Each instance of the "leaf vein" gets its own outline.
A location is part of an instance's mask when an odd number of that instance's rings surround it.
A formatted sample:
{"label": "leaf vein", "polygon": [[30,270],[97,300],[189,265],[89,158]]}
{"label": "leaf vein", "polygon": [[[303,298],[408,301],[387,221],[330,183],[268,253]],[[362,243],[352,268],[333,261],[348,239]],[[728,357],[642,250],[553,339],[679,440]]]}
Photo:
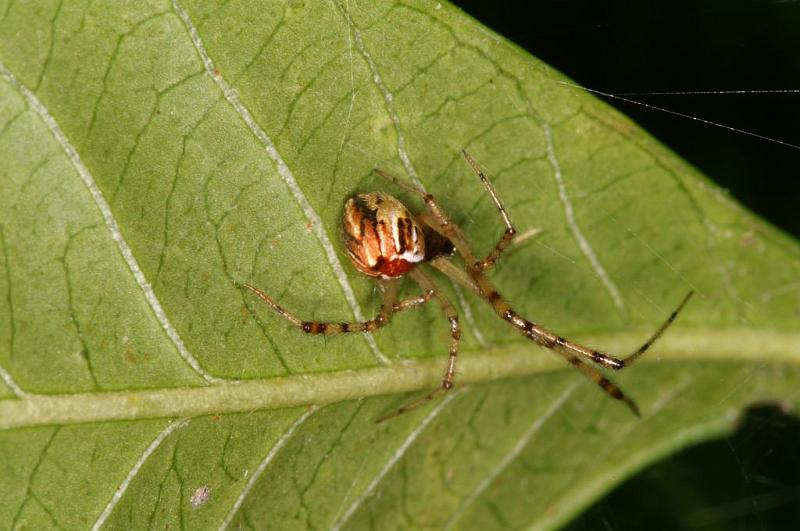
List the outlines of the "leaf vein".
{"label": "leaf vein", "polygon": [[172,421],[161,431],[140,456],[123,481],[116,490],[101,514],[100,514],[92,527],[92,531],[98,531],[107,520],[142,467],[153,453],[158,449],[165,439],[177,429],[187,425],[189,421],[187,418],[179,421]]}
{"label": "leaf vein", "polygon": [[521,453],[548,419],[558,410],[574,391],[580,382],[576,380],[562,392],[541,415],[537,416],[534,421],[518,440],[512,448],[465,499],[453,513],[445,525],[444,529],[451,529],[468,508]]}
{"label": "leaf vein", "polygon": [[[187,13],[177,0],[173,0],[173,7],[184,23],[195,48],[203,63],[208,74],[217,84],[226,99],[234,108],[252,132],[264,147],[266,152],[276,166],[277,172],[289,189],[311,225],[312,229],[324,251],[335,276],[356,319],[360,321],[364,321],[364,315],[329,237],[320,218],[299,186],[291,170],[281,156],[272,140],[258,124],[250,112],[241,102],[235,91],[215,69],[214,64],[207,52],[197,29],[193,24]],[[366,332],[364,337],[377,360],[385,366],[389,361],[385,354],[380,350],[371,333]]]}
{"label": "leaf vein", "polygon": [[621,311],[625,311],[625,305],[619,290],[610,278],[579,226],[575,217],[573,207],[565,186],[561,169],[556,155],[550,126],[546,123],[542,123],[546,141],[547,157],[553,170],[553,175],[557,185],[560,200],[564,209],[566,219],[572,233],[581,251],[589,262],[596,275],[609,293],[615,305]]}
{"label": "leaf vein", "polygon": [[308,418],[321,408],[317,406],[312,406],[296,419],[280,437],[270,450],[250,477],[244,488],[219,527],[220,531],[226,530],[234,518],[257,481],[270,463],[285,445],[296,429],[308,419]]}
{"label": "leaf vein", "polygon": [[152,287],[146,278],[122,232],[105,197],[91,174],[74,147],[61,129],[55,119],[38,99],[4,64],[0,62],[0,75],[23,96],[31,107],[48,127],[88,189],[104,220],[105,224],[124,259],[157,319],[186,363],[208,383],[218,383],[225,380],[214,377],[207,373],[188,349],[166,314]]}
{"label": "leaf vein", "polygon": [[466,391],[464,387],[448,394],[436,405],[420,423],[405,439],[367,486],[363,493],[357,498],[353,502],[347,510],[330,528],[334,531],[338,531],[355,513],[358,509],[369,497],[373,495],[377,487],[396,463],[403,457],[409,448],[435,417],[458,395]]}
{"label": "leaf vein", "polygon": [[394,126],[397,138],[397,151],[405,169],[411,179],[416,186],[424,190],[424,186],[420,180],[407,152],[405,146],[405,141],[399,117],[394,108],[394,96],[385,84],[375,62],[366,47],[363,40],[360,30],[356,27],[347,11],[340,1],[337,1],[337,6],[353,32],[357,48],[367,63],[373,75],[372,78],[374,83],[380,91],[384,99],[385,107]]}
{"label": "leaf vein", "polygon": [[[42,449],[38,459],[30,474],[26,491],[26,495],[41,505],[43,510],[52,518],[52,513],[45,507],[41,503],[35,495],[34,496],[32,485],[36,474],[43,462],[50,447],[61,429],[58,425],[51,433],[47,441]],[[13,519],[12,522],[11,528],[17,528],[16,523],[21,516],[26,502],[23,501]],[[56,523],[54,517],[53,519],[54,523]]]}
{"label": "leaf vein", "polygon": [[[10,330],[9,343],[10,347],[9,354],[13,358],[16,326],[12,298],[12,286],[10,268],[4,230],[4,225],[0,223],[0,250],[2,250],[4,261],[4,266],[7,285],[7,292],[6,297],[9,310],[9,318]],[[20,398],[28,395],[14,380],[10,373],[0,366],[0,377],[8,388],[10,388],[14,395]]]}
{"label": "leaf vein", "polygon": [[75,331],[81,350],[78,356],[86,363],[86,368],[92,381],[93,387],[96,390],[101,388],[96,376],[92,361],[92,356],[81,321],[78,317],[74,297],[73,283],[71,279],[71,271],[69,265],[69,256],[72,246],[78,237],[85,231],[93,230],[99,226],[95,225],[88,225],[69,235],[62,257],[58,260],[62,263],[67,294],[67,303],[69,310],[70,321],[74,327]]}

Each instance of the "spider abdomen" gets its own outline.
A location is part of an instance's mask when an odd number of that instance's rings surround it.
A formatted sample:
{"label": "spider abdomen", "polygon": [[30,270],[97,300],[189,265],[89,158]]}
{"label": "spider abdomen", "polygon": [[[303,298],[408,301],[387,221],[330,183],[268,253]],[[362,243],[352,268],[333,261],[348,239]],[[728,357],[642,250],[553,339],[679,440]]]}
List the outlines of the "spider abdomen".
{"label": "spider abdomen", "polygon": [[425,242],[422,228],[415,221],[406,207],[396,198],[384,193],[366,193],[355,195],[346,201],[343,216],[344,241],[350,258],[358,270],[372,277],[394,278],[404,275],[425,258]]}

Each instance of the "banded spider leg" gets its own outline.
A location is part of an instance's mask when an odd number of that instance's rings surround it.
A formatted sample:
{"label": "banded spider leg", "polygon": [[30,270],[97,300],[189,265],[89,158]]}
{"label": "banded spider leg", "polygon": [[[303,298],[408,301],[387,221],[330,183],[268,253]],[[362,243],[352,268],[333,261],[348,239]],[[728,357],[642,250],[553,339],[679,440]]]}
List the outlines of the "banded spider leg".
{"label": "banded spider leg", "polygon": [[506,229],[492,251],[482,261],[477,258],[460,227],[450,219],[433,195],[401,181],[397,178],[380,170],[375,170],[378,174],[421,198],[426,206],[427,212],[417,218],[451,242],[465,263],[466,279],[463,274],[456,273],[451,265],[438,258],[429,263],[458,282],[474,290],[492,307],[496,314],[532,341],[557,353],[599,386],[608,395],[625,403],[635,415],[640,416],[639,408],[619,387],[596,369],[585,363],[581,358],[614,370],[620,370],[632,364],[653,345],[671,324],[693,295],[693,290],[689,291],[677,307],[652,335],[638,348],[624,358],[615,357],[569,340],[523,317],[512,308],[485,274],[496,262],[511,242],[516,232],[511,219],[488,178],[475,161],[466,151],[462,151],[464,158],[483,184],[503,219]]}
{"label": "banded spider leg", "polygon": [[346,322],[332,322],[306,321],[286,310],[265,293],[259,289],[249,284],[242,284],[259,298],[270,306],[276,313],[292,323],[303,332],[314,335],[334,335],[342,333],[363,332],[376,330],[389,324],[392,314],[426,304],[433,296],[433,291],[427,290],[421,295],[397,301],[397,295],[400,283],[396,281],[382,281],[381,285],[383,292],[383,300],[381,309],[377,317],[366,321]]}
{"label": "banded spider leg", "polygon": [[[376,192],[357,194],[346,201],[342,218],[344,241],[348,255],[357,270],[377,280],[383,291],[382,307],[376,318],[361,322],[326,322],[306,321],[284,309],[265,293],[249,284],[243,285],[304,333],[329,335],[353,332],[370,332],[387,325],[393,313],[420,306],[434,297],[438,300],[450,325],[450,345],[448,362],[441,386],[435,390],[378,419],[378,423],[416,408],[453,389],[461,330],[455,308],[427,274],[418,266],[425,262],[475,292],[489,304],[497,315],[529,339],[561,356],[612,397],[623,402],[638,416],[639,408],[617,385],[584,360],[614,370],[620,370],[634,363],[664,333],[691,298],[693,291],[689,292],[661,326],[637,349],[626,357],[618,358],[568,340],[521,316],[504,299],[486,275],[496,263],[511,243],[517,231],[489,179],[470,155],[464,151],[463,156],[481,181],[499,213],[506,228],[492,250],[482,259],[478,259],[460,227],[445,213],[434,196],[378,169],[378,174],[422,199],[427,210],[414,217],[398,199],[384,193]],[[424,294],[397,302],[399,278],[409,275],[423,290]],[[465,263],[462,269],[449,260],[455,250]]]}

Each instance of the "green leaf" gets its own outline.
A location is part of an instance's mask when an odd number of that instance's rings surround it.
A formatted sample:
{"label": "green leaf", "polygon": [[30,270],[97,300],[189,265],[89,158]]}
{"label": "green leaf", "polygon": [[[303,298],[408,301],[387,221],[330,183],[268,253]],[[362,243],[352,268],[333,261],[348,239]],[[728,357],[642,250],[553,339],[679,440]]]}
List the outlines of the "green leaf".
{"label": "green leaf", "polygon": [[[435,3],[155,2],[122,5],[37,2],[0,5],[0,185],[0,527],[215,528],[556,527],[640,467],[685,446],[730,432],[744,406],[760,401],[798,405],[800,253],[796,244],[743,210],[690,167],[603,104],[558,82],[564,78],[444,3]],[[501,220],[482,187],[458,154],[465,147],[486,167],[520,232],[541,227],[541,235],[511,248],[491,276],[518,310],[543,325],[608,351],[622,354],[644,340],[691,287],[699,294],[648,357],[617,379],[643,409],[640,421],[553,356],[508,328],[483,302],[437,274],[436,280],[457,304],[465,329],[455,391],[428,406],[377,426],[374,419],[437,385],[444,369],[449,325],[434,306],[398,315],[389,327],[370,336],[314,337],[302,335],[239,285],[251,282],[306,319],[346,320],[372,315],[380,303],[373,284],[348,265],[337,233],[343,199],[355,191],[383,189],[420,204],[371,173],[379,166],[434,192],[482,253],[502,232]]]}

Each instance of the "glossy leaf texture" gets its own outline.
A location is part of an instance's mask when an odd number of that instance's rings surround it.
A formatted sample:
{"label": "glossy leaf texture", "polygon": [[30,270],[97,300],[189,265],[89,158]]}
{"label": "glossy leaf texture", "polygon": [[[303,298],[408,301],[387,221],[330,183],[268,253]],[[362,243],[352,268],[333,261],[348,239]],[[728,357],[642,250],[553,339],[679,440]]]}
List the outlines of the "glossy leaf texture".
{"label": "glossy leaf texture", "polygon": [[[797,407],[800,357],[800,253],[797,244],[743,210],[707,180],[606,105],[561,83],[563,77],[443,2],[207,2],[179,0],[128,3],[28,2],[0,3],[0,484],[0,528],[437,528],[555,528],[642,466],[687,445],[728,433],[747,404],[770,401]],[[661,322],[690,288],[698,295],[650,355],[615,378],[643,409],[640,421],[559,360],[508,328],[480,299],[436,273],[435,277],[461,314],[465,330],[456,390],[440,401],[378,426],[374,419],[437,384],[444,369],[449,325],[434,305],[398,315],[389,327],[370,336],[310,337],[298,332],[240,286],[251,282],[306,319],[344,321],[374,314],[381,301],[373,283],[355,273],[343,253],[338,224],[344,199],[353,192],[381,189],[401,197],[419,212],[420,202],[372,174],[379,167],[434,193],[482,253],[502,234],[502,222],[480,183],[460,157],[466,148],[488,172],[521,233],[540,228],[541,234],[511,247],[491,275],[519,312],[564,334],[616,354],[631,350]],[[418,293],[409,281],[402,293]]]}

